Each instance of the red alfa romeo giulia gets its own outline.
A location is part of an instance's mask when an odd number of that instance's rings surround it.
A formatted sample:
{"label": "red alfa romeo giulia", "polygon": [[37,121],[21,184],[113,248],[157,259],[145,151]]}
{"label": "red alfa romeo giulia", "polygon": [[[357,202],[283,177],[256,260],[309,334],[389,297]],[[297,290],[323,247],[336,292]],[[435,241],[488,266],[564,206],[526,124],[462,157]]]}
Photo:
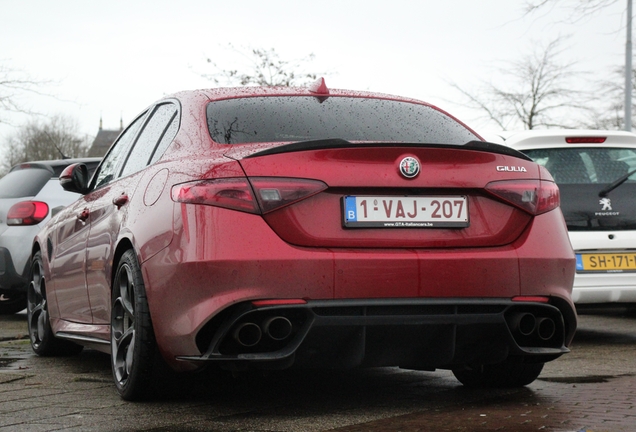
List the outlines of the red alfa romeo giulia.
{"label": "red alfa romeo giulia", "polygon": [[537,378],[544,364],[567,352],[576,327],[576,314],[570,297],[576,263],[559,206],[559,191],[548,171],[513,149],[483,141],[474,131],[440,109],[417,100],[381,94],[329,89],[322,79],[307,88],[243,88],[188,91],[166,97],[147,108],[122,132],[91,179],[82,163],[68,167],[60,179],[65,189],[82,193],[81,198],[56,215],[37,236],[32,251],[32,281],[28,294],[29,333],[34,351],[40,355],[68,355],[88,347],[111,353],[114,381],[123,399],[132,400],[147,397],[161,362],[180,372],[212,366],[227,370],[396,366],[423,370],[450,369],[465,386],[523,386]]}

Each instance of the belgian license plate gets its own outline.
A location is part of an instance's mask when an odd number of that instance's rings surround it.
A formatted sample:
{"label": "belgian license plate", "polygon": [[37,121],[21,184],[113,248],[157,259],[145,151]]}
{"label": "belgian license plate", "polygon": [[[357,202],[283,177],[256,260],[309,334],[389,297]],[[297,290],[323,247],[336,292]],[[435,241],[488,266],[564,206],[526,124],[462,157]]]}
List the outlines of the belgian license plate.
{"label": "belgian license plate", "polygon": [[636,252],[631,252],[617,253],[586,253],[576,254],[576,270],[582,272],[613,272],[636,271]]}
{"label": "belgian license plate", "polygon": [[428,197],[416,196],[345,196],[343,200],[344,220],[344,227],[355,228],[460,228],[469,226],[468,200],[466,196],[432,196]]}

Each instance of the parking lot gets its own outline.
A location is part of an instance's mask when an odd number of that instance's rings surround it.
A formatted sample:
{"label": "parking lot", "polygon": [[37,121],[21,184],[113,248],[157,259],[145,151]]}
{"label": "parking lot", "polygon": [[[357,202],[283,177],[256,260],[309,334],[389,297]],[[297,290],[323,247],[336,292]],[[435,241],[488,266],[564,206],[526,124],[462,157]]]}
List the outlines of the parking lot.
{"label": "parking lot", "polygon": [[148,403],[128,403],[120,399],[112,382],[108,356],[87,349],[79,357],[61,358],[38,358],[31,353],[26,334],[25,314],[0,317],[0,431],[317,431],[336,430],[342,432],[367,431],[544,431],[630,431],[636,424],[636,318],[632,313],[608,313],[580,315],[580,325],[571,353],[547,365],[539,379],[526,388],[505,390],[471,390],[463,388],[448,371],[424,372],[387,368],[344,372],[332,371],[280,372],[264,375],[198,375],[183,377],[167,384],[169,391]]}

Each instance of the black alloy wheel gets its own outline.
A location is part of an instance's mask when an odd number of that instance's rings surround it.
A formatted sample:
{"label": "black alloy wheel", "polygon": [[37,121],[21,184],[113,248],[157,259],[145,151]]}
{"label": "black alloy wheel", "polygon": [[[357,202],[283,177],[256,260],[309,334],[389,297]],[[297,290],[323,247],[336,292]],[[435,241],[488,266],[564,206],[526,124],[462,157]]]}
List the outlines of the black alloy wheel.
{"label": "black alloy wheel", "polygon": [[114,381],[121,397],[126,400],[142,400],[149,396],[153,371],[156,366],[158,354],[143,281],[141,270],[133,250],[129,250],[124,253],[119,261],[112,289],[111,332],[111,363]]}
{"label": "black alloy wheel", "polygon": [[33,256],[31,268],[31,282],[27,290],[27,315],[28,331],[32,348],[35,353],[41,356],[60,356],[75,355],[82,351],[83,347],[74,343],[60,339],[55,338],[49,320],[48,305],[46,295],[46,283],[43,268],[41,252],[37,251]]}

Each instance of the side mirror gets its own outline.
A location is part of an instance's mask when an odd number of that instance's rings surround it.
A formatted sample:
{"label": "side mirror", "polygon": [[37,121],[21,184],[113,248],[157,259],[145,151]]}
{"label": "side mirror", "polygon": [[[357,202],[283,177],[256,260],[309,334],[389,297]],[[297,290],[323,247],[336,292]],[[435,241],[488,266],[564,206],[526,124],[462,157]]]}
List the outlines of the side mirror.
{"label": "side mirror", "polygon": [[60,183],[63,189],[67,191],[83,194],[87,192],[89,179],[88,167],[82,163],[77,163],[68,166],[63,170],[59,178]]}

